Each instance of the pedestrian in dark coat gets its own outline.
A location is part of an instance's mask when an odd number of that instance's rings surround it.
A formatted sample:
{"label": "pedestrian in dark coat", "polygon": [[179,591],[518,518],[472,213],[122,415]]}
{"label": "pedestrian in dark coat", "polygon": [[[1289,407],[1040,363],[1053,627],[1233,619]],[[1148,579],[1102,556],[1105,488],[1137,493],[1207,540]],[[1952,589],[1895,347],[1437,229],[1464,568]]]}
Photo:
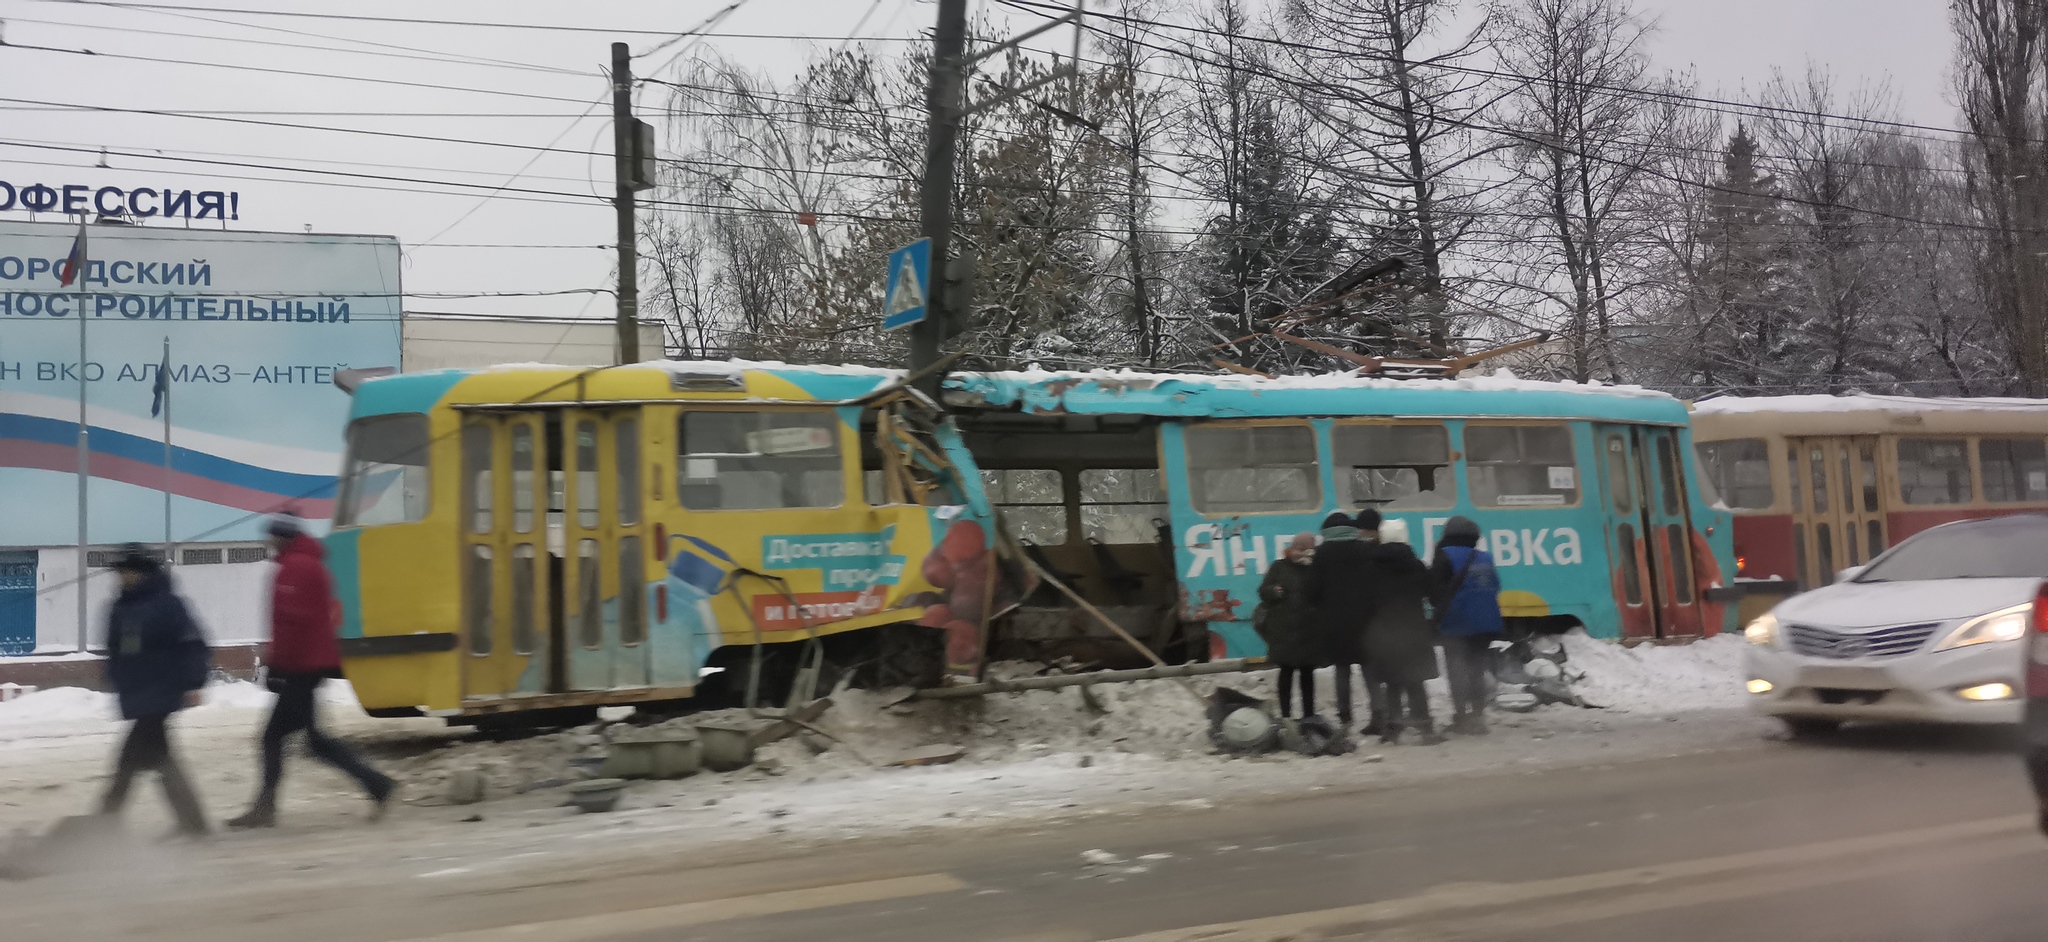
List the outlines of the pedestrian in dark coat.
{"label": "pedestrian in dark coat", "polygon": [[1259,588],[1260,603],[1254,613],[1253,625],[1267,645],[1267,659],[1279,667],[1278,692],[1282,717],[1291,715],[1292,693],[1297,679],[1301,688],[1302,716],[1315,715],[1314,670],[1320,665],[1321,657],[1311,623],[1315,614],[1308,601],[1309,572],[1317,540],[1314,533],[1297,534],[1283,552],[1283,556],[1271,565]]}
{"label": "pedestrian in dark coat", "polygon": [[171,750],[167,727],[170,714],[197,703],[211,667],[210,648],[199,626],[174,590],[168,572],[138,546],[131,546],[115,566],[122,586],[108,615],[106,677],[116,693],[123,718],[132,721],[100,808],[103,814],[117,814],[124,805],[136,773],[155,769],[177,820],[177,835],[200,836],[209,831],[197,797]]}
{"label": "pedestrian in dark coat", "polygon": [[1443,643],[1455,713],[1451,726],[1454,732],[1485,735],[1484,708],[1491,696],[1491,644],[1502,637],[1503,621],[1498,599],[1501,584],[1491,554],[1477,548],[1481,533],[1476,522],[1461,516],[1449,519],[1430,566],[1436,589],[1433,603],[1438,613],[1438,627]]}
{"label": "pedestrian in dark coat", "polygon": [[1359,530],[1376,534],[1367,544],[1368,619],[1364,637],[1364,651],[1375,693],[1375,701],[1384,707],[1380,732],[1383,742],[1396,742],[1403,728],[1415,729],[1424,745],[1443,742],[1431,721],[1424,682],[1437,676],[1434,628],[1425,605],[1434,589],[1427,568],[1406,543],[1381,541],[1376,538],[1381,515],[1369,509],[1359,514]]}
{"label": "pedestrian in dark coat", "polygon": [[[1348,729],[1353,719],[1351,675],[1353,667],[1359,667],[1361,678],[1367,676],[1363,631],[1372,614],[1373,600],[1369,588],[1371,550],[1353,519],[1340,513],[1326,517],[1321,532],[1322,541],[1309,567],[1307,597],[1313,612],[1313,632],[1322,661],[1333,666],[1339,726]],[[1369,697],[1368,706],[1371,713],[1368,731],[1378,728],[1379,703]]]}
{"label": "pedestrian in dark coat", "polygon": [[312,755],[356,779],[374,804],[372,820],[380,819],[396,787],[394,781],[370,767],[347,746],[323,733],[317,725],[316,690],[326,678],[339,676],[341,663],[338,630],[339,609],[320,544],[303,530],[296,516],[276,516],[266,527],[278,562],[272,592],[268,685],[279,696],[262,735],[262,786],[249,812],[226,822],[233,828],[270,827],[276,824],[276,798],[283,771],[283,742],[292,733],[303,731]]}

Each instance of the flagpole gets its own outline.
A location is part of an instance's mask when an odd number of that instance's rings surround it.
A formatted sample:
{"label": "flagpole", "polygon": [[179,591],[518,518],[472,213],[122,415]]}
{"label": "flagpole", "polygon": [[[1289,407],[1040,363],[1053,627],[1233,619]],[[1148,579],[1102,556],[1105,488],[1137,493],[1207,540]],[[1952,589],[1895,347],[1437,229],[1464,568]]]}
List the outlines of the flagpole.
{"label": "flagpole", "polygon": [[78,282],[77,314],[79,322],[79,412],[77,442],[78,477],[77,618],[77,650],[82,653],[89,650],[88,577],[88,493],[90,476],[89,457],[89,430],[87,410],[87,296],[86,258],[90,251],[86,243],[85,217],[81,212],[78,238],[80,244],[73,274]]}
{"label": "flagpole", "polygon": [[168,335],[164,337],[163,352],[158,380],[163,392],[162,406],[164,471],[163,492],[165,562],[167,567],[176,564],[176,547],[172,535],[172,502],[173,466],[171,403],[170,389],[167,371],[170,363],[170,347]]}

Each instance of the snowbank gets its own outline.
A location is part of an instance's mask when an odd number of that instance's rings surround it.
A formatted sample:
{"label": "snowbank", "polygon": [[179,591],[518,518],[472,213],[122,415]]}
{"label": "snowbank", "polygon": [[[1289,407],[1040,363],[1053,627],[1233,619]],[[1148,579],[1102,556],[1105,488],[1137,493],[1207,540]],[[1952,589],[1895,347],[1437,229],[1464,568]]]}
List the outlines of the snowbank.
{"label": "snowbank", "polygon": [[[891,703],[881,692],[842,689],[832,693],[833,706],[816,724],[841,741],[820,754],[795,738],[768,745],[760,754],[778,773],[852,784],[876,774],[874,766],[920,746],[957,743],[968,753],[955,768],[1022,770],[1043,763],[1070,770],[1081,755],[1105,766],[1137,764],[1167,772],[1191,758],[1210,758],[1204,701],[1220,685],[1261,699],[1274,697],[1274,671],[1100,685],[1016,692],[962,700]],[[1737,709],[1743,705],[1740,681],[1741,638],[1725,636],[1686,645],[1625,647],[1576,632],[1564,638],[1574,690],[1602,711],[1549,705],[1537,710],[1538,724],[1594,722],[1614,713],[1664,717]],[[576,777],[579,762],[588,765],[602,757],[611,736],[647,728],[639,723],[598,723],[572,730],[503,742],[470,740],[403,759],[394,771],[405,781],[436,793],[457,770],[476,770],[496,793],[515,792]],[[651,724],[657,731],[745,717],[737,710],[695,714]],[[1040,665],[1000,662],[990,667],[991,677],[1016,678],[1042,672]],[[1441,679],[1429,684],[1435,715],[1449,716],[1448,690]],[[1328,671],[1318,683],[1321,712],[1328,715],[1335,702]],[[1364,691],[1355,694],[1363,720]]]}
{"label": "snowbank", "polygon": [[1568,657],[1565,666],[1568,675],[1584,674],[1571,687],[1591,704],[1619,711],[1668,715],[1704,710],[1737,708],[1742,705],[1741,664],[1744,643],[1740,635],[1723,635],[1684,645],[1641,645],[1626,648],[1617,643],[1593,639],[1576,630],[1563,638]]}
{"label": "snowbank", "polygon": [[[56,687],[35,691],[7,701],[0,701],[0,728],[64,724],[119,723],[120,717],[115,695],[78,687]],[[254,683],[236,680],[209,684],[204,691],[201,705],[184,713],[193,716],[267,711],[275,698],[268,690]],[[351,687],[346,681],[329,681],[320,688],[321,700],[332,707],[361,711]]]}

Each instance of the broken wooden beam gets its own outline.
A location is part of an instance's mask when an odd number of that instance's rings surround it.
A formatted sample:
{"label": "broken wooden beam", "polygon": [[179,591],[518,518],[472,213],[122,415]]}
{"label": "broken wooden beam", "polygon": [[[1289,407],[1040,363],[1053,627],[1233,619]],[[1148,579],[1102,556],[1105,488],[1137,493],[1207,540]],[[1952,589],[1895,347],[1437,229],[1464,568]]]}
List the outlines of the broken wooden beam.
{"label": "broken wooden beam", "polygon": [[1160,665],[1137,669],[1094,671],[1071,674],[1041,676],[1002,681],[990,681],[962,686],[922,689],[912,694],[912,699],[929,700],[956,699],[1017,691],[1051,689],[1090,684],[1173,678],[1270,669],[1277,666],[1261,659],[1241,658],[1176,665]]}

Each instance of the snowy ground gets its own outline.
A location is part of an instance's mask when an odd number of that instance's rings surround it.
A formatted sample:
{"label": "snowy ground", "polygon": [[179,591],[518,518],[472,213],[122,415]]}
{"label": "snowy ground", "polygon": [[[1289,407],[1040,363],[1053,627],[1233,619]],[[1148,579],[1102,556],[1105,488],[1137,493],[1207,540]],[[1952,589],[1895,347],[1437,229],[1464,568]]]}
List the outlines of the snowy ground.
{"label": "snowy ground", "polygon": [[[693,848],[770,839],[827,840],[928,828],[1034,823],[1163,807],[1198,808],[1325,790],[1384,787],[1442,776],[1492,774],[1744,747],[1771,729],[1740,707],[1739,638],[1724,638],[1681,647],[1622,647],[1568,638],[1569,666],[1588,675],[1577,687],[1599,710],[1549,706],[1530,714],[1497,716],[1494,734],[1431,747],[1366,743],[1355,755],[1320,758],[1278,755],[1239,760],[1210,754],[1201,707],[1180,682],[1158,681],[1098,686],[1099,712],[1075,688],[888,706],[876,694],[842,690],[818,725],[843,741],[789,739],[764,748],[757,766],[739,772],[635,783],[617,813],[582,816],[563,806],[563,784],[581,775],[572,759],[602,755],[606,737],[637,726],[615,723],[509,741],[488,741],[430,720],[371,720],[335,684],[324,712],[329,725],[403,782],[405,805],[393,813],[395,827],[355,828],[365,807],[344,778],[301,757],[289,766],[281,832],[222,840],[216,863],[262,870],[264,857],[224,849],[266,847],[305,858],[304,868],[366,852],[425,877],[515,867],[524,858],[686,842]],[[60,688],[0,703],[0,832],[40,829],[59,816],[88,810],[103,783],[121,729],[106,695]],[[256,739],[270,695],[248,683],[210,687],[207,705],[180,715],[173,728],[184,760],[212,814],[230,816],[254,789]],[[923,768],[876,768],[905,749],[954,742],[970,749],[959,764]],[[488,802],[452,807],[444,799],[451,774],[479,770],[489,782]],[[1188,683],[1201,695],[1222,684],[1253,695],[1270,695],[1271,672],[1197,678]],[[136,830],[167,826],[155,784],[144,782],[129,813]]]}

